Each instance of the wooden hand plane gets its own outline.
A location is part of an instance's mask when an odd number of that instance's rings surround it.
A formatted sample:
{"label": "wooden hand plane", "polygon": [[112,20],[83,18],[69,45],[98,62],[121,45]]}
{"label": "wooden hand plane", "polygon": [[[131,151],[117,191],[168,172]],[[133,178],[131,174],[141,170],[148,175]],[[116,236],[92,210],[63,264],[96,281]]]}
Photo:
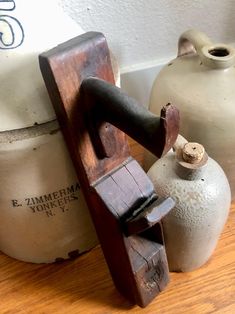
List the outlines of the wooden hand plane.
{"label": "wooden hand plane", "polygon": [[174,202],[171,198],[159,199],[154,190],[152,183],[140,166],[130,155],[128,144],[124,132],[128,134],[158,157],[167,152],[173,145],[177,137],[179,129],[179,117],[178,110],[173,106],[169,104],[163,107],[160,118],[153,115],[133,99],[122,93],[120,89],[114,86],[114,80],[108,47],[105,38],[101,33],[90,32],[73,39],[39,56],[40,66],[48,92],[56,112],[82,188],[108,265],[114,282],[118,290],[133,303],[144,307],[161,291],[165,288],[168,282],[168,268],[160,220],[174,207]]}

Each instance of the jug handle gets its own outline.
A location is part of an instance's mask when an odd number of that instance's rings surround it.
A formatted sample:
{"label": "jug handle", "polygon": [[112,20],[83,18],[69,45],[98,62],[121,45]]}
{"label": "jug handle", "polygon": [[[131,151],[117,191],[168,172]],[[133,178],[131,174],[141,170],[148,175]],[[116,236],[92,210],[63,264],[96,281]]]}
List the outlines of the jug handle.
{"label": "jug handle", "polygon": [[194,29],[192,29],[183,33],[180,37],[178,43],[178,57],[188,54],[193,53],[197,53],[205,46],[211,46],[214,44],[213,43],[207,35],[201,32]]}
{"label": "jug handle", "polygon": [[176,151],[177,151],[183,148],[184,146],[184,145],[188,143],[187,139],[182,136],[183,135],[178,134],[177,138],[173,146],[173,150]]}

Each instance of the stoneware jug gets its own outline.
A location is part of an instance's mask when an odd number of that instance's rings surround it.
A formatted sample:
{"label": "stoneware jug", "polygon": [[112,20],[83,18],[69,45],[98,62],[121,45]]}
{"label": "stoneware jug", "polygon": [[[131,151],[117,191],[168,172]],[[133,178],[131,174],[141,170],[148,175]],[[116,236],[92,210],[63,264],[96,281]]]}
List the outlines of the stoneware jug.
{"label": "stoneware jug", "polygon": [[195,30],[189,30],[182,34],[179,40],[178,57],[167,64],[161,71],[154,82],[151,94],[150,109],[153,113],[158,113],[162,105],[170,101],[179,108],[181,115],[181,134],[189,140],[200,142],[206,147],[208,154],[220,164],[228,177],[231,187],[233,199],[235,196],[235,126],[234,120],[235,116],[235,50],[230,46],[218,43],[214,44],[205,34]]}
{"label": "stoneware jug", "polygon": [[1,62],[0,85],[0,196],[0,250],[5,253],[17,259],[30,262],[51,262],[72,257],[93,247],[97,242],[96,235],[74,170],[43,81],[38,64],[38,54],[82,33],[82,30],[59,9],[55,1],[9,0],[0,2],[0,54]]}
{"label": "stoneware jug", "polygon": [[209,258],[215,249],[218,239],[226,221],[230,207],[231,195],[228,181],[221,167],[212,159],[206,153],[203,146],[197,143],[189,143],[183,138],[179,136],[175,146],[175,151],[171,151],[163,158],[158,160],[149,170],[148,175],[153,182],[156,191],[159,196],[165,197],[170,195],[176,202],[176,206],[163,220],[163,230],[169,267],[171,271],[191,271],[203,265]]}

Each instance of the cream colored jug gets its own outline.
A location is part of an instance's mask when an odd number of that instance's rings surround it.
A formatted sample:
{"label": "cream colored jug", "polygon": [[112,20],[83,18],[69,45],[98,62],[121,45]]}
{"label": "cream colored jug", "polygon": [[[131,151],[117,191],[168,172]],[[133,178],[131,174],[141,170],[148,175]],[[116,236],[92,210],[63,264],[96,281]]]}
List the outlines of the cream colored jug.
{"label": "cream colored jug", "polygon": [[[150,110],[157,114],[164,103],[170,102],[174,104],[179,108],[181,117],[181,126],[180,133],[188,139],[199,142],[205,146],[209,155],[219,163],[223,168],[230,182],[233,199],[235,196],[235,90],[235,52],[234,48],[225,44],[214,43],[204,34],[195,30],[190,30],[181,35],[179,40],[178,57],[170,62],[161,70],[154,83],[152,90],[150,104]],[[152,162],[146,161],[148,167]]]}
{"label": "cream colored jug", "polygon": [[221,167],[212,159],[207,154],[203,146],[197,143],[189,143],[183,138],[179,136],[175,146],[175,151],[170,151],[167,155],[155,162],[148,172],[148,175],[152,181],[158,196],[165,197],[171,196],[175,200],[176,205],[162,221],[167,257],[170,271],[191,271],[198,268],[208,261],[214,250],[227,218],[229,212],[231,197],[230,189],[228,181]]}
{"label": "cream colored jug", "polygon": [[59,9],[55,1],[43,0],[38,1],[26,0],[0,1],[0,58],[1,62],[0,85],[0,219],[0,250],[13,257],[27,262],[51,262],[75,256],[93,247],[98,242],[77,178],[61,133],[41,75],[38,63],[38,54],[82,33],[82,30]]}

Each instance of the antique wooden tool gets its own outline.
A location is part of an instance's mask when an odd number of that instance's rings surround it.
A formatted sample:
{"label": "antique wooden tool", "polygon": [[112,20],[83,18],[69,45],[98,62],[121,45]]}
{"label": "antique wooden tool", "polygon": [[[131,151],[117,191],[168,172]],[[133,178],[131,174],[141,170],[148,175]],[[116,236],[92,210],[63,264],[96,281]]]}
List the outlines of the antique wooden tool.
{"label": "antique wooden tool", "polygon": [[123,130],[159,157],[171,148],[177,137],[179,125],[179,117],[177,109],[168,104],[162,111],[160,118],[150,113],[132,99],[121,92],[119,88],[115,87],[108,47],[104,37],[101,33],[91,32],[69,41],[39,56],[41,70],[52,102],[54,106],[77,172],[78,177],[91,213],[104,254],[114,282],[119,291],[131,301],[142,307],[146,306],[168,283],[168,266],[166,258],[160,220],[174,207],[174,202],[171,198],[159,199],[155,193],[151,182],[138,163],[130,157],[129,148]]}

